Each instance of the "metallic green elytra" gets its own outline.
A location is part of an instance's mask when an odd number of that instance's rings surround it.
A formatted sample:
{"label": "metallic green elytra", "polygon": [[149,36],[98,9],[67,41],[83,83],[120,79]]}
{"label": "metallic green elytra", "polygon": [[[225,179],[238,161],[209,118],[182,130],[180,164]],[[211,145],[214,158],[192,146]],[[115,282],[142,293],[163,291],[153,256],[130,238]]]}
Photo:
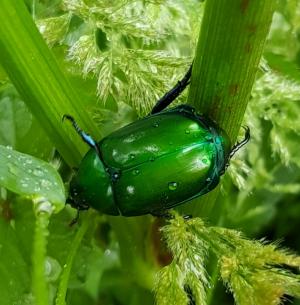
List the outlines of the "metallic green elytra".
{"label": "metallic green elytra", "polygon": [[175,108],[152,115],[139,120],[114,132],[99,142],[98,147],[102,157],[99,157],[96,150],[91,148],[82,161],[76,175],[70,183],[70,195],[76,207],[84,205],[89,206],[105,214],[131,216],[147,214],[158,214],[166,210],[209,192],[218,184],[220,176],[224,173],[225,168],[231,149],[231,143],[225,132],[212,122],[196,114],[193,108],[186,105],[182,105]]}
{"label": "metallic green elytra", "polygon": [[97,143],[88,135],[81,130],[70,115],[63,116],[70,120],[76,130],[91,148],[83,159],[76,174],[70,184],[70,194],[68,202],[79,211],[91,207],[105,214],[113,215],[134,216],[147,214],[162,215],[167,210],[208,192],[215,188],[219,182],[220,176],[224,173],[230,159],[237,150],[249,140],[249,129],[246,129],[246,135],[244,140],[232,147],[229,138],[225,132],[212,121],[196,113],[194,108],[185,104],[168,110],[164,110],[187,85],[191,70],[191,68],[184,78],[155,105],[151,114],[112,133]]}

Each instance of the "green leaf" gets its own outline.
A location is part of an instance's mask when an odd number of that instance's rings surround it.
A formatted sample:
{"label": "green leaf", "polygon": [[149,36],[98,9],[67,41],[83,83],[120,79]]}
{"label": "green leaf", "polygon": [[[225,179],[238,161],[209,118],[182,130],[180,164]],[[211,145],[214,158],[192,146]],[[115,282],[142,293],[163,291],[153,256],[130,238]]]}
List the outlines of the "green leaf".
{"label": "green leaf", "polygon": [[64,185],[59,175],[52,165],[31,156],[20,153],[9,148],[0,145],[0,185],[15,193],[29,197],[32,199],[36,199],[41,197],[53,204],[54,212],[58,212],[63,209],[66,201]]}

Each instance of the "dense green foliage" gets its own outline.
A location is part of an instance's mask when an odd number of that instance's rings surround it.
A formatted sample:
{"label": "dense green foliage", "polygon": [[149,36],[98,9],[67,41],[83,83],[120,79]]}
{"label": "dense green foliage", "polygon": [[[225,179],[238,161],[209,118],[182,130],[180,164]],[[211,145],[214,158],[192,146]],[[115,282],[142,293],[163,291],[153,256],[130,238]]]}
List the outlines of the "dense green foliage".
{"label": "dense green foliage", "polygon": [[[47,1],[25,0],[27,8],[59,64],[58,68],[44,52],[45,58],[53,63],[39,69],[38,64],[33,71],[28,60],[20,60],[27,49],[11,50],[5,49],[4,36],[0,37],[0,87],[0,296],[2,305],[37,304],[86,304],[153,304],[155,294],[158,304],[186,304],[193,298],[196,304],[233,304],[232,294],[239,305],[260,305],[279,304],[282,299],[300,295],[299,271],[300,259],[278,245],[246,239],[237,229],[249,237],[283,240],[280,244],[300,252],[300,240],[298,235],[300,186],[300,126],[298,115],[300,108],[300,5],[297,0],[281,0],[277,7],[243,122],[251,128],[252,140],[232,161],[227,173],[222,179],[221,190],[214,208],[206,224],[199,218],[185,221],[177,215],[165,225],[149,216],[130,218],[106,217],[91,211],[82,214],[78,226],[67,226],[76,213],[68,206],[64,207],[65,189],[57,170],[67,186],[73,166],[87,149],[72,131],[67,132],[60,120],[63,111],[74,114],[84,128],[99,138],[149,112],[156,99],[171,87],[184,73],[193,58],[204,9],[203,1],[139,0],[63,0]],[[35,40],[28,42],[29,58],[34,49],[30,43],[36,43],[37,50],[45,50],[42,42]],[[45,101],[44,93],[53,97],[40,108],[35,107],[39,98]],[[18,33],[12,25],[10,35],[13,49]],[[174,259],[170,263],[170,255],[162,242],[159,228],[163,225],[162,235]],[[1,21],[0,28],[18,18],[15,14]],[[15,54],[16,61],[8,60],[9,51]],[[25,89],[19,94],[15,88],[21,84]],[[23,28],[30,37],[30,23]],[[187,90],[178,101],[186,102]],[[0,6],[9,5],[10,0],[5,0]],[[16,63],[15,67],[5,71],[9,65]],[[19,13],[26,19],[20,4]],[[39,80],[41,86],[36,86],[35,77]],[[292,304],[300,304],[295,298]]]}

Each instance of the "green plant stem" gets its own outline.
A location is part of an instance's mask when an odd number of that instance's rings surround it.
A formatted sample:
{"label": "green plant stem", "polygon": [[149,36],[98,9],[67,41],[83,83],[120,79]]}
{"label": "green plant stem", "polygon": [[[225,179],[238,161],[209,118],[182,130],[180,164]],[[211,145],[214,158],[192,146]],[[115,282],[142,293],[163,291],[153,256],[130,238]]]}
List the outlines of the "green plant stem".
{"label": "green plant stem", "polygon": [[47,46],[37,29],[23,1],[21,0],[1,0],[0,19],[0,61],[14,85],[38,121],[62,156],[70,166],[77,166],[83,153],[87,150],[87,146],[82,141],[75,133],[69,123],[62,124],[62,116],[66,113],[73,115],[83,129],[88,130],[95,136],[100,137],[100,133],[97,127],[90,119],[87,114],[83,109],[82,101],[78,97],[59,67],[53,55]]}
{"label": "green plant stem", "polygon": [[91,212],[87,212],[82,218],[83,220],[81,224],[78,228],[78,230],[71,245],[71,247],[65,264],[61,275],[57,293],[56,301],[55,304],[58,305],[66,305],[66,297],[68,286],[69,279],[71,270],[73,263],[75,257],[81,242],[84,236],[88,229],[91,222]]}
{"label": "green plant stem", "polygon": [[48,287],[47,283],[45,279],[45,263],[46,257],[47,237],[49,233],[48,230],[49,219],[51,214],[46,212],[40,212],[36,214],[36,221],[34,241],[33,254],[32,258],[33,264],[33,272],[32,281],[33,291],[35,299],[35,305],[45,305],[49,304]]}
{"label": "green plant stem", "polygon": [[145,216],[143,217],[132,218],[116,217],[109,217],[109,221],[116,235],[120,245],[120,254],[122,265],[133,281],[140,286],[151,291],[153,289],[155,276],[156,271],[151,263],[147,261],[146,256],[147,256],[146,252],[148,248],[147,239],[148,234],[150,217]]}
{"label": "green plant stem", "polygon": [[[197,110],[214,120],[227,132],[232,142],[235,143],[243,118],[250,95],[271,22],[275,6],[275,0],[207,0],[195,57],[188,102],[194,105]],[[216,190],[197,200],[187,208],[185,212],[191,212],[195,215],[208,216],[212,212],[219,190]]]}

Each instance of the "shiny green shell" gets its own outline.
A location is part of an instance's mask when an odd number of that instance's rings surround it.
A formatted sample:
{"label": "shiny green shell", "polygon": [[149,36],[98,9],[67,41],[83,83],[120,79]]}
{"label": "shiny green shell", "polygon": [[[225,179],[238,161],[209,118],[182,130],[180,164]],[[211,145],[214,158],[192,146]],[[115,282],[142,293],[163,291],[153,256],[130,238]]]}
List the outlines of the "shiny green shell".
{"label": "shiny green shell", "polygon": [[79,169],[70,184],[70,192],[75,203],[82,203],[106,214],[114,215],[133,216],[151,213],[159,214],[166,210],[209,192],[218,184],[220,177],[224,171],[231,147],[230,141],[225,132],[209,120],[195,113],[194,109],[186,105],[181,105],[172,109],[148,116],[124,127],[110,134],[98,143],[101,154],[100,158],[94,149],[90,150],[81,162]]}

